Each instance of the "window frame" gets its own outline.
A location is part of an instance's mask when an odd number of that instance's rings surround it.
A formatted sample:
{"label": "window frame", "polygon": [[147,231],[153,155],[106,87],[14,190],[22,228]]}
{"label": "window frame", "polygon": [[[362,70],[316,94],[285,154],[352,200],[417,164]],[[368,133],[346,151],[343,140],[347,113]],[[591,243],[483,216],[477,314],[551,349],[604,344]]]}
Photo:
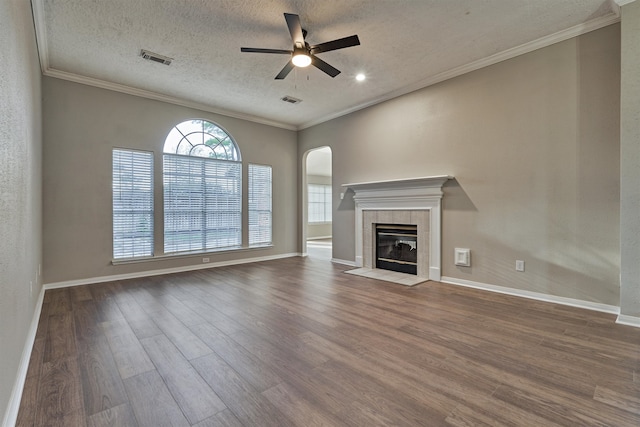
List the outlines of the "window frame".
{"label": "window frame", "polygon": [[[149,151],[115,147],[112,150],[112,256],[112,260],[120,262],[130,260],[136,260],[152,258],[155,254],[155,206],[154,191],[155,187],[154,174],[154,153]],[[116,174],[116,153],[120,153],[119,158],[126,153],[131,156],[130,162],[134,162],[133,156],[138,156],[136,163],[140,166],[142,156],[147,157],[146,164],[136,170],[130,171],[129,176],[130,190],[138,183],[138,191],[122,191],[122,179],[128,176],[121,173]],[[144,233],[140,230],[126,229],[122,219],[126,216],[130,217],[123,220],[132,222],[139,221],[141,216],[147,216],[148,230]],[[128,245],[117,236],[132,233],[138,234],[137,239],[148,240],[146,244],[141,243],[136,246],[134,241]],[[118,203],[124,199],[129,199],[129,203],[134,203],[139,206],[125,206]],[[135,180],[133,176],[136,172],[146,175],[147,181],[141,181],[139,176]],[[146,185],[147,189],[141,188],[140,184]],[[140,203],[146,204],[146,208],[142,208]],[[120,166],[118,170],[122,170],[122,164],[118,162]],[[123,250],[127,246],[131,248],[127,251]],[[146,200],[139,198],[146,195]],[[136,236],[129,239],[135,240]],[[115,193],[120,194],[118,198]]]}
{"label": "window frame", "polygon": [[[162,174],[163,190],[163,254],[170,256],[185,254],[196,254],[237,249],[242,248],[243,230],[243,188],[242,181],[243,167],[239,148],[229,133],[216,123],[202,119],[190,119],[175,125],[167,135],[163,149],[163,170]],[[216,230],[213,225],[226,218],[228,219],[226,235],[216,239]],[[171,191],[170,184],[178,186],[182,185],[182,191]],[[175,165],[180,164],[191,172],[178,171]],[[193,237],[180,243],[180,234]],[[215,187],[226,189],[227,193],[211,191]],[[217,170],[226,170],[228,174],[217,174]],[[192,171],[200,168],[200,172]]]}
{"label": "window frame", "polygon": [[[247,163],[246,173],[239,148],[234,139],[218,124],[209,120],[196,118],[183,121],[172,127],[169,133],[182,123],[197,122],[207,122],[216,128],[228,138],[226,144],[232,144],[233,148],[231,156],[232,160],[223,160],[197,155],[193,156],[170,153],[160,152],[156,150],[144,150],[132,148],[112,147],[112,151],[119,150],[126,152],[140,152],[149,154],[150,167],[149,171],[152,201],[150,205],[152,209],[150,214],[151,236],[150,251],[143,256],[115,258],[112,238],[112,265],[149,262],[180,258],[190,258],[200,255],[257,250],[273,247],[273,165]],[[165,247],[164,240],[166,232],[165,221],[167,211],[165,207],[165,159],[166,155],[201,161],[217,161],[230,163],[237,166],[237,190],[238,239],[233,246],[207,247],[168,252]],[[252,240],[250,229],[251,203],[249,199],[250,187],[250,168],[257,167],[267,167],[271,174],[271,182],[269,194],[270,209],[269,214],[269,239],[258,241]],[[112,179],[112,210],[113,208],[113,177]],[[112,174],[113,172],[113,154],[112,156]],[[113,224],[113,210],[112,212],[112,226]]]}
{"label": "window frame", "polygon": [[[268,165],[253,164],[249,163],[247,168],[248,172],[248,189],[247,193],[248,209],[248,241],[249,247],[273,245],[273,170],[272,166]],[[268,169],[268,198],[253,195],[253,191],[260,191],[260,189],[253,185],[254,174],[252,173],[252,169],[260,169],[264,170]],[[258,222],[262,222],[264,217],[268,217],[268,227],[257,225],[258,229],[252,229],[252,218],[252,214],[256,214],[260,217]],[[262,235],[265,229],[268,230],[268,239],[252,241],[252,231],[257,231],[257,234]],[[264,195],[265,186],[262,187],[262,195]],[[264,208],[268,206],[268,210]]]}

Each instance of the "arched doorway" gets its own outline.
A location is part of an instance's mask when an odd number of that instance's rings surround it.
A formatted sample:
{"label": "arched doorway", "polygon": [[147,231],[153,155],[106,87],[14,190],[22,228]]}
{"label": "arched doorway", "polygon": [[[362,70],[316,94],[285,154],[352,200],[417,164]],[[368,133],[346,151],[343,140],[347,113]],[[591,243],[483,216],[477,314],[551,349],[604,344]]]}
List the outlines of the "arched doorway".
{"label": "arched doorway", "polygon": [[303,161],[304,178],[303,187],[303,253],[315,258],[331,259],[332,253],[332,153],[331,148],[327,146],[308,151]]}

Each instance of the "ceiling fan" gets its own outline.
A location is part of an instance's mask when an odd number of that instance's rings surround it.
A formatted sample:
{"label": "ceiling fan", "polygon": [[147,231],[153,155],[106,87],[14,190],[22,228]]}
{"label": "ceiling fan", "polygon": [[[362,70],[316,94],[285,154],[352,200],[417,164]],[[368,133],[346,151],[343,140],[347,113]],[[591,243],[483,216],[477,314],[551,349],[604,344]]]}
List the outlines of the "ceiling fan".
{"label": "ceiling fan", "polygon": [[284,79],[295,66],[304,67],[312,65],[324,72],[333,78],[340,74],[339,70],[317,57],[316,54],[349,47],[361,45],[357,35],[355,35],[311,46],[305,41],[306,31],[302,27],[300,21],[299,16],[295,14],[283,13],[293,42],[293,50],[273,49],[253,48],[241,47],[241,52],[265,53],[276,54],[287,54],[292,56],[290,60],[274,79]]}

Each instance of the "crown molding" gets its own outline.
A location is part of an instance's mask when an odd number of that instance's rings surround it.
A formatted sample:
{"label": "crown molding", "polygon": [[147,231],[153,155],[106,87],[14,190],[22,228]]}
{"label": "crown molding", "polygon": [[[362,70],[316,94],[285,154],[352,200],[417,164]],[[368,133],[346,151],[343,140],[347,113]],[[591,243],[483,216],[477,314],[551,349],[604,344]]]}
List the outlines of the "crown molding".
{"label": "crown molding", "polygon": [[487,57],[449,70],[427,78],[367,102],[300,125],[299,130],[305,129],[325,122],[363,109],[427,87],[500,62],[561,42],[616,23],[620,21],[620,14],[615,9],[612,13],[538,39],[513,48],[508,49]]}
{"label": "crown molding", "polygon": [[620,7],[621,7],[628,4],[635,2],[637,0],[612,0]]}
{"label": "crown molding", "polygon": [[48,52],[49,52],[46,34],[46,25],[44,17],[44,7],[43,0],[31,0],[32,14],[35,28],[37,49],[42,73],[44,74],[49,67],[49,63]]}
{"label": "crown molding", "polygon": [[285,129],[295,131],[299,129],[295,126],[266,119],[260,117],[228,110],[216,108],[209,105],[200,103],[128,86],[66,72],[50,68],[42,73],[46,76],[74,82],[131,95],[163,102],[199,110],[256,123]]}

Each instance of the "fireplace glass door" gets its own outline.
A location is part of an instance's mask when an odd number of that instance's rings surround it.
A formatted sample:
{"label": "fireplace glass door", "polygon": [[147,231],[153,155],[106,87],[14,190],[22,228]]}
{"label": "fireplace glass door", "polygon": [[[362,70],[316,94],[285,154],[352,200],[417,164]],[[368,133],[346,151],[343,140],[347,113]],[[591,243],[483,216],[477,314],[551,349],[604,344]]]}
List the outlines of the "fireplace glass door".
{"label": "fireplace glass door", "polygon": [[382,224],[376,224],[376,268],[417,275],[417,225]]}

